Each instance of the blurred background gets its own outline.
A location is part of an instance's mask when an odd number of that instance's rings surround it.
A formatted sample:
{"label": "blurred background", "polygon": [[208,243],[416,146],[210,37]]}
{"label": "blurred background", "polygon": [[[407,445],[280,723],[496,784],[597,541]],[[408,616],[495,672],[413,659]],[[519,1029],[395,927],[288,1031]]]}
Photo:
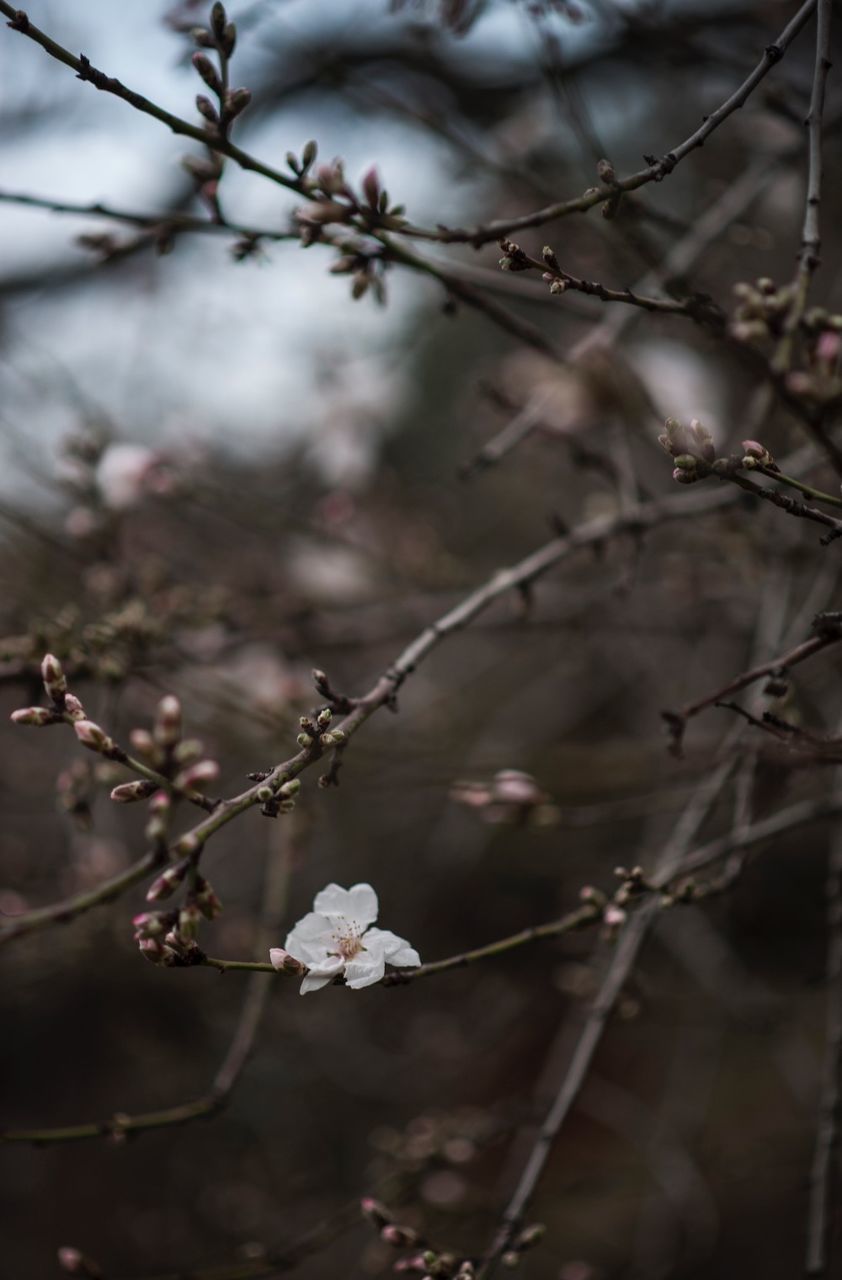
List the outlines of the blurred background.
{"label": "blurred background", "polygon": [[[288,239],[179,234],[15,203],[15,194],[165,217],[206,212],[179,160],[196,147],[88,85],[5,26],[0,34],[0,691],[7,715],[0,722],[0,910],[8,917],[99,884],[143,852],[143,815],[108,801],[117,776],[59,728],[40,734],[8,724],[8,712],[40,698],[38,663],[47,649],[63,658],[88,712],[123,742],[169,691],[182,698],[187,729],[221,765],[220,795],[293,753],[299,715],[317,705],[310,672],[323,667],[339,690],[361,694],[425,624],[564,527],[678,491],[656,437],[665,415],[702,418],[724,453],[756,434],[781,456],[805,443],[797,421],[765,395],[748,349],[690,321],[548,292],[536,274],[498,271],[499,248],[406,243],[457,285],[395,265],[357,300],[326,245],[298,243],[294,195],[228,163],[219,190],[226,220]],[[272,822],[252,811],[214,838],[202,862],[226,910],[202,935],[210,955],[266,958],[259,921],[271,885],[276,946],[326,883],[369,881],[380,895],[381,921],[433,961],[573,909],[585,883],[611,890],[615,865],[653,867],[695,786],[736,752],[744,791],[725,786],[698,838],[729,830],[737,804],[757,817],[830,790],[834,777],[750,732],[722,747],[734,718],[715,708],[689,725],[683,759],[669,754],[659,712],[687,703],[807,635],[812,612],[837,605],[837,544],[822,551],[814,527],[739,503],[574,555],[523,599],[505,599],[435,652],[401,691],[399,714],[378,713],[351,743],[338,788],[319,790],[308,773],[295,814]],[[358,1214],[360,1195],[379,1195],[441,1248],[478,1255],[487,1244],[613,945],[583,933],[403,988],[297,994],[296,983],[274,978],[252,1060],[223,1114],[119,1141],[1,1144],[0,1276],[52,1276],[60,1246],[80,1247],[111,1277],[299,1275],[385,1276],[396,1258]],[[801,1268],[824,1027],[824,875],[832,824],[818,823],[763,848],[724,897],[667,912],[622,998],[583,1095],[555,1148],[532,1209],[548,1235],[520,1264],[529,1280],[790,1276]],[[239,34],[233,77],[254,93],[235,138],[273,166],[314,138],[323,161],[339,155],[355,185],[372,163],[414,224],[468,226],[525,212],[595,185],[600,158],[625,175],[684,139],[743,79],[795,10],[792,4],[502,0],[231,0]],[[3,948],[1,1128],[60,1127],[170,1106],[204,1094],[232,1038],[248,988],[246,975],[146,965],[131,936],[143,886],[111,905]],[[735,283],[792,276],[803,211],[803,129],[814,60],[809,28],[745,106],[666,180],[625,199],[614,219],[595,211],[522,234],[530,254],[548,243],[575,274],[621,288],[660,271],[660,289],[709,295],[730,314]],[[69,48],[177,114],[194,120],[191,28],[208,20],[206,4],[30,2],[29,17]],[[837,730],[838,662],[831,649],[763,701],[820,734]],[[815,301],[838,306],[840,198],[831,82],[822,264]],[[537,812],[467,803],[502,769],[527,770],[543,794]],[[526,413],[529,433],[497,463],[480,451]],[[502,326],[464,295],[505,308]]]}

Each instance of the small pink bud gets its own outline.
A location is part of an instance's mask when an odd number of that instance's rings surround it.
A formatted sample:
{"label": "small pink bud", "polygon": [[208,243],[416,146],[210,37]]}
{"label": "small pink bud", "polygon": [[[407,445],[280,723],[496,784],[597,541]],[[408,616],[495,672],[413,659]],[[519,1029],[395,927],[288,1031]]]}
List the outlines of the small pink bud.
{"label": "small pink bud", "polygon": [[63,1246],[57,1250],[57,1260],[60,1268],[67,1274],[86,1277],[90,1280],[101,1280],[102,1274],[100,1267],[92,1260],[75,1247]]}
{"label": "small pink bud", "polygon": [[74,729],[81,744],[90,750],[100,753],[105,753],[113,748],[113,742],[97,724],[89,720],[79,720],[74,723]]}
{"label": "small pink bud", "polygon": [[166,747],[174,746],[179,740],[181,736],[182,718],[181,705],[178,699],[172,695],[168,695],[161,699],[157,709],[154,732],[155,741],[160,745]]}
{"label": "small pink bud", "polygon": [[412,1247],[418,1244],[419,1238],[418,1233],[411,1228],[392,1223],[381,1227],[380,1237],[384,1242],[398,1248]]}
{"label": "small pink bud", "polygon": [[41,668],[41,673],[45,689],[52,701],[60,706],[62,704],[67,691],[67,682],[61,665],[58,659],[52,654],[47,654],[42,661]]}
{"label": "small pink bud", "polygon": [[[300,976],[306,972],[307,966],[282,948],[271,948],[269,952],[270,962],[277,971],[286,973],[295,976]],[[364,1206],[369,1201],[363,1201]],[[377,1203],[371,1200],[372,1205]]]}
{"label": "small pink bud", "polygon": [[116,803],[131,803],[146,799],[151,795],[154,790],[155,784],[145,780],[139,780],[122,784],[113,788],[109,797]]}
{"label": "small pink bud", "polygon": [[379,1227],[383,1227],[392,1221],[392,1216],[387,1208],[379,1201],[371,1197],[364,1197],[360,1203],[361,1211],[364,1217]]}
{"label": "small pink bud", "polygon": [[221,83],[218,74],[209,57],[205,53],[197,52],[192,55],[191,61],[194,67],[197,72],[203,80],[213,91],[218,93],[221,89]]}
{"label": "small pink bud", "polygon": [[179,855],[185,858],[191,857],[197,853],[202,846],[202,841],[193,832],[188,832],[178,839],[175,845],[175,852]]}
{"label": "small pink bud", "polygon": [[217,111],[208,97],[199,93],[196,98],[196,106],[201,115],[210,123],[215,124],[219,124],[219,117]]}
{"label": "small pink bud", "polygon": [[209,882],[203,876],[197,876],[195,884],[196,895],[195,900],[198,907],[204,916],[210,920],[215,918],[222,912],[222,904]]}
{"label": "small pink bud", "polygon": [[67,694],[64,700],[64,710],[66,715],[72,720],[80,720],[85,718],[85,712],[80,700],[75,695]]}
{"label": "small pink bud", "polygon": [[372,166],[365,174],[361,183],[362,190],[371,209],[377,210],[380,198],[381,186],[378,172],[376,166]]}
{"label": "small pink bud", "polygon": [[55,723],[57,718],[55,713],[48,708],[38,707],[30,707],[17,710],[11,713],[11,721],[16,724],[37,727],[42,727],[48,724]]}
{"label": "small pink bud", "polygon": [[148,759],[154,759],[156,755],[155,745],[151,734],[145,729],[137,728],[132,730],[129,735],[129,740],[133,749],[138,754]]}
{"label": "small pink bud", "polygon": [[189,868],[189,862],[186,860],[176,865],[168,868],[154,880],[146,895],[147,901],[153,902],[168,898],[184,880]]}
{"label": "small pink bud", "polygon": [[205,785],[218,779],[220,770],[216,760],[206,759],[197,762],[178,774],[174,780],[176,787],[184,789],[200,789]]}
{"label": "small pink bud", "polygon": [[247,88],[241,87],[231,91],[225,95],[224,103],[226,114],[232,119],[241,114],[250,104],[252,97],[251,93]]}

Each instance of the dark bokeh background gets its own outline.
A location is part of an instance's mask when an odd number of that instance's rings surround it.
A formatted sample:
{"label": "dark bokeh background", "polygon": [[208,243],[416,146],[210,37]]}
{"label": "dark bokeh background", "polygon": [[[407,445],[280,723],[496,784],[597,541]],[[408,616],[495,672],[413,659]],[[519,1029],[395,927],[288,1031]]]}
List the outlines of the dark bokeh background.
{"label": "dark bokeh background", "polygon": [[[435,283],[391,271],[388,310],[351,298],[321,247],[269,246],[262,261],[233,262],[224,239],[182,240],[162,259],[147,247],[105,264],[72,239],[102,224],[4,206],[0,278],[2,703],[7,712],[38,697],[37,662],[47,648],[84,669],[75,685],[88,710],[122,741],[170,690],[222,769],[220,794],[292,752],[299,715],[314,705],[310,668],[326,668],[336,687],[362,693],[422,626],[491,574],[546,540],[556,516],[569,524],[670,489],[669,464],[655,443],[661,416],[702,417],[727,451],[758,421],[751,361],[684,320],[637,315],[610,353],[564,371],[463,307],[446,315]],[[318,790],[308,774],[294,817],[271,822],[251,812],[210,844],[204,865],[227,910],[202,938],[210,954],[248,958],[254,947],[268,866],[288,869],[283,935],[326,882],[371,881],[381,897],[381,921],[434,960],[570,910],[585,883],[610,888],[616,864],[652,866],[692,789],[711,769],[731,720],[715,709],[691,725],[682,761],[668,754],[658,712],[700,696],[837,600],[834,552],[782,514],[738,506],[574,556],[523,601],[505,600],[434,654],[405,686],[398,715],[377,714],[352,742],[338,789]],[[286,1247],[325,1221],[333,1241],[298,1267],[302,1277],[387,1274],[394,1259],[352,1207],[359,1195],[383,1193],[434,1242],[470,1254],[485,1247],[611,946],[580,934],[409,987],[298,996],[293,982],[275,978],[254,1056],[223,1115],[128,1141],[1,1146],[0,1275],[50,1276],[58,1246],[74,1244],[98,1259],[108,1276],[179,1275]],[[800,1270],[823,1029],[824,871],[830,828],[817,824],[760,851],[727,896],[667,913],[623,997],[584,1094],[557,1144],[533,1207],[548,1236],[521,1266],[531,1280],[788,1276]],[[241,77],[256,93],[243,145],[275,155],[313,135],[358,173],[374,159],[416,221],[480,222],[585,189],[605,153],[623,174],[681,139],[739,82],[793,10],[787,4],[631,7],[481,4],[467,33],[448,31],[438,4],[278,3],[241,9]],[[139,959],[129,921],[144,899],[141,892],[3,949],[2,1127],[56,1126],[164,1107],[203,1094],[230,1041],[247,987],[245,974],[155,968]],[[193,207],[175,162],[183,147],[8,33],[2,35],[4,186],[145,208]],[[38,733],[6,725],[0,734],[1,907],[9,916],[97,883],[142,852],[142,815],[110,804],[108,778],[62,729]],[[756,160],[798,140],[811,82],[811,41],[806,32],[747,108],[661,186],[646,188],[620,219],[573,218],[522,237],[533,253],[548,239],[572,271],[619,285],[635,281]],[[63,6],[32,2],[32,19],[185,114],[195,90],[179,25],[202,18],[202,7]],[[736,281],[791,275],[803,202],[800,162],[776,175],[695,265],[686,284],[729,305]],[[494,246],[449,257],[566,350],[605,312],[497,272]],[[530,771],[560,809],[555,825],[492,825],[451,796],[456,780],[486,780],[503,767]],[[737,751],[759,750],[751,801],[756,817],[832,786],[831,769],[802,769],[746,736]],[[787,713],[820,732],[836,729],[838,660],[830,650],[796,673]],[[498,467],[463,481],[458,470],[533,395],[545,396],[547,426]],[[230,217],[282,226],[294,200],[230,171]],[[838,139],[831,134],[820,302],[838,301]],[[776,454],[804,443],[796,423],[774,406],[760,424]],[[726,787],[700,838],[729,829],[735,794]],[[135,458],[146,479],[117,488]]]}

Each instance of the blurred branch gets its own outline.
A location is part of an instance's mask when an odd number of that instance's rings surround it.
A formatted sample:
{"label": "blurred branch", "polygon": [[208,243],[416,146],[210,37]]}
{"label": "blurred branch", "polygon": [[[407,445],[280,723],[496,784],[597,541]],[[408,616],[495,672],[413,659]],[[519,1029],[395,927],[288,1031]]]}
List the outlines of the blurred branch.
{"label": "blurred branch", "polygon": [[742,673],[711,694],[676,711],[663,711],[662,715],[669,727],[674,748],[679,749],[687,722],[702,711],[721,702],[730,695],[740,691],[766,676],[780,676],[824,649],[842,640],[842,628],[819,615],[813,624],[817,634],[777,657]]}
{"label": "blurred branch", "polygon": [[255,172],[275,183],[300,194],[305,194],[300,179],[292,178],[264,163],[235,145],[227,138],[181,119],[92,65],[84,54],[77,57],[33,24],[24,10],[16,8],[5,0],[0,0],[0,12],[9,19],[7,25],[40,46],[49,56],[75,71],[78,79],[92,84],[96,89],[116,96],[141,113],[152,116],[176,134],[188,137],[229,157],[245,170]]}
{"label": "blurred branch", "polygon": [[0,917],[0,946],[17,938],[57,924],[65,924],[91,909],[111,902],[142,881],[166,862],[166,851],[156,849],[148,852],[122,872],[95,887],[51,905],[36,909],[18,916]]}
{"label": "blurred branch", "polygon": [[777,373],[785,372],[791,364],[794,338],[805,310],[811,280],[820,262],[821,241],[820,210],[822,187],[822,130],[827,77],[830,66],[831,0],[818,0],[814,72],[809,113],[806,122],[808,130],[808,169],[805,207],[802,230],[802,239],[796,274],[793,299],[786,322],[784,335],[773,360],[773,366]]}
{"label": "blurred branch", "polygon": [[478,247],[519,230],[540,226],[573,213],[584,212],[617,196],[668,176],[687,155],[704,144],[709,136],[735,111],[743,106],[771,68],[782,58],[795,38],[815,11],[817,0],[806,0],[774,42],[768,45],[756,67],[739,87],[713,112],[707,117],[695,132],[660,159],[647,157],[647,167],[624,178],[614,179],[611,184],[589,189],[579,197],[553,204],[529,214],[498,220],[466,230],[441,227],[435,230],[412,227],[405,228],[405,233],[448,243],[468,243]]}
{"label": "blurred branch", "polygon": [[[841,795],[794,804],[763,820],[747,823],[738,809],[731,832],[687,852],[678,863],[659,860],[659,869],[645,882],[648,891],[658,891],[649,901],[657,911],[670,903],[656,895],[662,892],[669,898],[673,889],[680,887],[677,877],[700,871],[816,821],[834,817],[842,813]],[[589,894],[584,905],[553,921],[529,927],[480,947],[410,969],[391,972],[382,979],[380,986],[406,986],[420,979],[463,968],[484,960],[497,958],[531,943],[564,936],[602,922],[605,899],[598,895],[594,898]],[[227,960],[198,953],[188,967],[210,967],[222,972],[235,971],[274,974],[284,977],[300,977],[300,972],[276,970],[270,962]],[[729,865],[727,876],[707,884],[693,885],[692,901],[720,894],[734,883],[736,876]],[[733,762],[729,762],[723,769],[730,770]]]}
{"label": "blurred branch", "polygon": [[[25,1143],[38,1146],[104,1137],[119,1142],[150,1130],[183,1125],[197,1119],[210,1118],[226,1106],[252,1053],[271,984],[258,972],[249,982],[234,1036],[207,1092],[195,1099],[165,1109],[132,1115],[117,1111],[109,1120],[62,1127],[0,1131],[0,1143]],[[271,850],[268,858],[262,912],[254,946],[258,954],[263,954],[280,927],[285,911],[295,835],[288,825],[282,834],[285,844],[277,858]]]}
{"label": "blurred branch", "polygon": [[837,1181],[840,1114],[842,1107],[842,840],[836,832],[832,837],[828,859],[826,888],[827,932],[825,1051],[814,1151],[810,1180],[806,1257],[806,1274],[812,1276],[827,1275],[831,1260],[831,1230],[835,1215],[834,1185]]}
{"label": "blurred branch", "polygon": [[[667,253],[661,266],[645,274],[632,288],[635,293],[661,287],[673,277],[684,275],[717,237],[746,210],[751,203],[780,172],[783,160],[796,149],[773,158],[765,156],[753,162],[739,179],[705,210],[687,233]],[[517,413],[516,417],[460,469],[463,477],[498,463],[541,426],[540,416],[527,405]],[[634,309],[618,309],[605,315],[599,324],[589,329],[565,354],[565,364],[574,365],[590,352],[603,347],[611,347],[640,317]]]}
{"label": "blurred branch", "polygon": [[[590,1007],[571,1059],[563,1064],[555,1096],[538,1133],[489,1247],[477,1272],[477,1280],[489,1280],[502,1256],[507,1252],[534,1195],[557,1137],[585,1082],[612,1011],[627,981],[660,908],[660,899],[656,896],[647,899],[629,919],[621,933],[598,994]],[[678,821],[671,837],[658,860],[654,882],[667,882],[685,868],[684,861],[689,843],[707,815],[733,771],[734,761],[729,761],[720,766],[711,777],[699,786]]]}

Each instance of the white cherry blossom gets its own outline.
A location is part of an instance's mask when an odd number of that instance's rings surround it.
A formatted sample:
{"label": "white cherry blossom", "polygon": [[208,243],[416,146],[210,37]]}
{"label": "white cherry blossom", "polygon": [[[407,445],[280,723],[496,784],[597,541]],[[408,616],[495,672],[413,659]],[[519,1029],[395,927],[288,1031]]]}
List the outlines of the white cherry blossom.
{"label": "white cherry blossom", "polygon": [[369,884],[357,884],[346,890],[333,882],[315,896],[313,911],[301,918],[287,936],[284,947],[270,949],[270,960],[277,969],[289,968],[289,956],[308,968],[301,985],[301,995],[320,989],[341,975],[349,988],[358,989],[381,981],[387,964],[397,967],[415,967],[421,964],[419,955],[405,940],[386,930],[372,927],[378,915],[378,896]]}

